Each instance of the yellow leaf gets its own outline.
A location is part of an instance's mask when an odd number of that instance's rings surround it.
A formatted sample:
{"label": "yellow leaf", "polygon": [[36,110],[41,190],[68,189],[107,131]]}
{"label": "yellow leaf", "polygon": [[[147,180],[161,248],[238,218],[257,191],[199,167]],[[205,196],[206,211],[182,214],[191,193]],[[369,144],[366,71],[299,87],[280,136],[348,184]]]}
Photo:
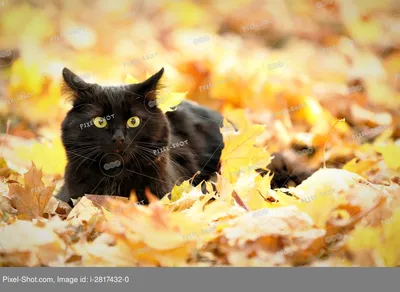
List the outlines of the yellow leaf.
{"label": "yellow leaf", "polygon": [[310,97],[307,97],[299,107],[302,107],[299,111],[295,113],[297,118],[302,118],[308,122],[309,124],[314,125],[321,121],[321,117],[325,114],[323,108],[319,102],[314,99]]}
{"label": "yellow leaf", "polygon": [[385,265],[390,267],[399,266],[400,262],[400,250],[399,252],[400,238],[399,228],[400,220],[400,209],[395,209],[391,217],[381,222],[383,228],[369,226],[356,228],[352,233],[347,245],[351,251],[358,251],[362,250],[371,252],[372,253],[376,251],[384,261]]}
{"label": "yellow leaf", "polygon": [[15,151],[20,158],[25,160],[32,161],[37,165],[42,168],[45,173],[50,174],[63,174],[66,164],[66,159],[65,150],[60,139],[56,138],[50,143],[36,143],[31,146],[24,146],[16,147]]}
{"label": "yellow leaf", "polygon": [[[270,163],[271,159],[269,153],[262,148],[254,146],[257,144],[257,137],[265,131],[264,126],[260,125],[253,125],[247,120],[243,111],[238,110],[227,113],[227,119],[231,122],[238,128],[237,132],[222,130],[224,138],[224,147],[221,156],[221,172],[224,177],[229,179],[233,183],[238,176],[238,173],[245,168],[245,172],[252,171],[256,169],[265,167]],[[228,122],[225,120],[225,127],[229,128]]]}
{"label": "yellow leaf", "polygon": [[267,197],[268,192],[270,189],[270,183],[271,177],[267,176],[262,177],[258,173],[254,172],[253,173],[241,174],[234,186],[235,190],[242,200],[246,203],[248,207],[252,210],[269,207],[269,204],[264,200],[263,196]]}
{"label": "yellow leaf", "polygon": [[14,112],[28,120],[34,123],[43,122],[47,122],[50,120],[59,118],[60,114],[64,113],[59,105],[61,94],[60,84],[55,80],[52,79],[43,72],[42,64],[40,60],[34,59],[34,62],[30,61],[26,56],[19,59],[12,64],[12,77],[9,84],[11,105]]}
{"label": "yellow leaf", "polygon": [[385,145],[374,145],[375,150],[380,153],[381,153],[387,166],[392,169],[396,170],[400,169],[400,146],[393,143]]}
{"label": "yellow leaf", "polygon": [[172,202],[176,201],[181,198],[183,194],[188,192],[193,188],[189,180],[185,180],[187,181],[183,181],[180,185],[174,185],[174,186],[171,192],[171,202]]}
{"label": "yellow leaf", "polygon": [[165,113],[170,111],[174,111],[177,106],[184,100],[187,93],[188,92],[172,92],[165,90],[161,90],[159,94],[157,96],[157,107]]}
{"label": "yellow leaf", "polygon": [[0,250],[2,254],[1,263],[13,266],[37,266],[48,265],[60,257],[65,251],[65,244],[52,229],[47,226],[39,227],[28,221],[19,221],[19,220],[12,224],[4,226],[0,226]]}
{"label": "yellow leaf", "polygon": [[12,71],[10,83],[10,90],[12,95],[15,96],[23,92],[35,95],[38,95],[41,91],[42,85],[44,81],[44,77],[40,71],[40,63],[29,63],[22,58],[15,61],[12,65]]}
{"label": "yellow leaf", "polygon": [[356,229],[352,232],[351,236],[347,243],[350,248],[353,249],[357,250],[362,249],[372,249],[380,245],[380,233],[378,228],[370,227],[372,226],[369,226],[365,227],[360,227]]}
{"label": "yellow leaf", "polygon": [[139,81],[131,75],[129,74],[128,73],[124,81],[126,83],[124,84],[129,84],[140,83],[140,81]]}
{"label": "yellow leaf", "polygon": [[[184,100],[187,93],[188,92],[172,92],[166,89],[161,89],[157,95],[157,99],[156,103],[158,108],[163,112],[165,113],[170,111],[174,111],[179,104]],[[137,79],[132,76],[128,74],[125,79],[125,84],[129,84],[140,83]],[[149,73],[146,73],[147,77],[146,78],[150,77]]]}
{"label": "yellow leaf", "polygon": [[290,188],[288,191],[300,199],[294,203],[298,208],[311,216],[318,227],[323,227],[331,215],[331,211],[341,204],[345,204],[347,202],[343,194],[356,184],[360,182],[365,182],[367,181],[360,176],[345,170],[335,169],[320,169],[307,179],[295,188]]}
{"label": "yellow leaf", "polygon": [[379,250],[381,254],[383,259],[388,266],[400,266],[400,253],[399,249],[400,243],[400,235],[399,231],[400,221],[400,209],[396,209],[393,213],[391,218],[386,221],[383,227],[383,232],[384,244]]}
{"label": "yellow leaf", "polygon": [[353,38],[361,43],[367,44],[369,43],[373,43],[381,37],[383,33],[379,23],[377,20],[365,20],[357,19],[353,21],[349,21],[347,24],[347,28],[348,28],[350,33]]}
{"label": "yellow leaf", "polygon": [[8,166],[6,160],[2,157],[0,157],[0,177],[8,177],[10,175],[11,171]]}
{"label": "yellow leaf", "polygon": [[375,166],[376,164],[376,162],[372,160],[359,160],[356,158],[355,158],[350,161],[346,163],[343,167],[343,169],[357,174],[362,176],[366,179],[367,179],[367,175],[366,177],[365,172],[371,170],[371,168]]}

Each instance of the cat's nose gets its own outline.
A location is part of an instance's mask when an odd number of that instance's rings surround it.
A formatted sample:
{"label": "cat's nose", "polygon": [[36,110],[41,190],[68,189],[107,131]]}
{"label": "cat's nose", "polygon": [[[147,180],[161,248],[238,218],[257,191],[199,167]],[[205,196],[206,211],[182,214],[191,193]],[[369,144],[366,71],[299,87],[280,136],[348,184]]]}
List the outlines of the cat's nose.
{"label": "cat's nose", "polygon": [[117,137],[112,139],[113,143],[116,143],[118,146],[118,144],[122,144],[125,140],[125,138],[123,137]]}
{"label": "cat's nose", "polygon": [[112,142],[117,144],[118,145],[124,142],[125,140],[125,138],[123,134],[122,130],[118,129],[115,133],[112,138]]}

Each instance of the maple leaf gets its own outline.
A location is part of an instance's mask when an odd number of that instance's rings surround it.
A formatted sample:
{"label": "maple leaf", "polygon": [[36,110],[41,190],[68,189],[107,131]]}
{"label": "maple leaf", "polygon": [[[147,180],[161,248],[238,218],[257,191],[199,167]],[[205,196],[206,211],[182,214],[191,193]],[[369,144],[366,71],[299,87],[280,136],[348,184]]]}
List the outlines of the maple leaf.
{"label": "maple leaf", "polygon": [[[115,200],[109,201],[113,206],[110,211],[105,213],[108,222],[105,226],[105,232],[113,236],[122,249],[129,249],[132,251],[127,255],[132,265],[139,262],[144,265],[179,266],[186,265],[191,252],[193,251],[196,245],[212,233],[214,229],[210,229],[207,221],[212,220],[211,216],[207,214],[196,216],[195,212],[203,213],[201,210],[210,198],[205,198],[195,202],[203,207],[193,206],[184,212],[171,212],[157,200],[152,200],[148,208],[137,204],[126,203],[121,201]],[[226,208],[223,212],[217,204],[215,209],[208,211],[211,213],[220,212],[221,214],[226,212]]]}
{"label": "maple leaf", "polygon": [[[161,88],[158,93],[157,96],[157,100],[154,102],[150,101],[148,105],[150,107],[152,107],[156,105],[161,111],[165,113],[167,112],[176,110],[176,107],[184,100],[187,93],[188,92],[174,92],[169,90],[165,88]],[[125,79],[125,84],[127,84],[140,83],[137,79],[132,76],[128,74]],[[147,78],[151,77],[150,76],[147,72],[146,77]],[[162,80],[165,78],[163,77],[160,79]]]}
{"label": "maple leaf", "polygon": [[[293,27],[289,38],[271,21],[265,22],[265,14],[284,23],[296,18],[296,12],[259,6],[244,7],[239,1],[225,5],[170,1],[156,7],[150,20],[138,16],[141,7],[129,2],[105,6],[106,1],[93,1],[96,9],[104,15],[106,25],[94,26],[96,14],[87,13],[94,5],[70,5],[53,26],[55,9],[35,9],[26,4],[6,5],[0,41],[5,47],[0,56],[0,64],[7,76],[0,84],[0,114],[0,124],[7,122],[6,134],[0,134],[0,265],[37,266],[199,266],[220,264],[238,266],[399,266],[400,182],[398,91],[400,55],[395,32],[400,20],[389,11],[387,1],[369,1],[368,5],[360,5],[362,1],[341,1],[340,5],[319,1],[315,10],[315,1],[303,5],[310,15],[309,23],[318,28],[320,11],[340,11],[332,25],[343,25],[347,33],[326,34],[321,40],[316,30],[312,30],[308,39],[296,38],[304,32],[301,27]],[[217,182],[204,182],[194,188],[188,179],[172,189],[170,198],[166,196],[160,200],[149,196],[150,205],[142,206],[133,199],[119,199],[106,196],[86,195],[78,200],[73,210],[53,197],[45,203],[50,193],[40,192],[42,181],[57,179],[63,174],[66,162],[64,149],[57,129],[69,106],[61,100],[60,71],[72,58],[75,66],[89,72],[102,72],[100,77],[124,76],[128,70],[144,81],[140,73],[155,69],[161,63],[168,68],[161,83],[173,87],[160,90],[157,99],[146,106],[158,106],[164,113],[175,110],[189,90],[191,99],[227,115],[222,131],[225,143]],[[295,188],[271,189],[272,174],[261,176],[256,170],[270,164],[270,152],[288,151],[291,147],[311,168],[318,168],[322,161],[340,165],[341,169],[321,169]],[[30,166],[30,161],[43,170],[44,178],[37,170],[25,175],[25,187],[21,177]],[[224,30],[235,34],[220,34],[213,18],[224,18]],[[306,156],[295,150],[305,146],[315,151]],[[128,74],[125,83],[140,83]],[[344,117],[349,123],[334,123]],[[163,21],[172,14],[175,21]],[[16,220],[15,211],[21,218],[34,220]],[[132,27],[132,17],[140,24]],[[81,12],[87,17],[76,19]],[[112,33],[117,26],[119,34]]]}
{"label": "maple leaf", "polygon": [[271,177],[266,175],[267,176],[261,177],[258,173],[254,172],[252,173],[245,173],[241,174],[234,185],[234,189],[237,193],[249,207],[253,210],[261,208],[270,207],[270,204],[264,199],[269,196],[271,191],[270,186]]}
{"label": "maple leaf", "polygon": [[[241,172],[253,172],[258,168],[265,168],[269,163],[271,159],[269,153],[262,148],[256,146],[257,142],[257,137],[263,133],[265,129],[263,125],[253,125],[247,120],[243,111],[239,110],[231,112],[226,115],[227,119],[224,124],[222,131],[224,139],[224,147],[221,156],[221,172],[224,177],[228,178],[231,182],[235,181]],[[231,131],[227,121],[228,120],[239,129],[236,131]]]}
{"label": "maple leaf", "polygon": [[30,169],[24,176],[25,187],[18,184],[9,184],[9,195],[11,199],[12,204],[18,211],[18,217],[22,219],[31,219],[36,218],[42,216],[55,188],[55,185],[49,186],[45,186],[42,180],[42,171],[37,169],[34,163]]}

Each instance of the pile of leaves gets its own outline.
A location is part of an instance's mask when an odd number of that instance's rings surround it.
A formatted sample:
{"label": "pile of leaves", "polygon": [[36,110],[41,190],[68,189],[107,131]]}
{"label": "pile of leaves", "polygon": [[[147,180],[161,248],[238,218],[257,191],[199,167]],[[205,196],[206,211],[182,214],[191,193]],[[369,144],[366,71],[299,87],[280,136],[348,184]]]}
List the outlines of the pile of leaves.
{"label": "pile of leaves", "polygon": [[[0,83],[0,119],[4,133],[0,137],[0,266],[382,266],[400,266],[400,130],[399,123],[400,101],[400,65],[399,34],[392,33],[400,22],[386,2],[365,5],[362,1],[295,1],[289,6],[282,4],[269,5],[261,1],[241,1],[225,5],[184,1],[170,1],[148,4],[120,0],[115,6],[100,0],[89,4],[38,5],[18,4],[6,7],[0,28],[0,42],[12,50],[10,64],[0,63],[5,82]],[[145,72],[156,72],[163,65],[166,69],[164,84],[169,85],[159,96],[159,105],[165,111],[174,110],[182,99],[191,99],[220,111],[226,118],[222,131],[225,146],[221,156],[221,169],[215,180],[193,187],[189,180],[175,186],[170,195],[159,200],[147,191],[150,204],[145,206],[132,195],[130,199],[89,194],[76,201],[73,208],[54,197],[63,183],[62,177],[66,161],[60,138],[60,124],[69,106],[61,95],[61,68],[65,66],[76,68],[101,84],[131,82],[145,78]],[[314,174],[297,186],[289,176],[283,187],[271,189],[272,174],[265,167],[274,159],[273,152],[285,153],[293,162],[290,174],[301,168],[314,169]],[[109,21],[98,22],[99,12]],[[258,174],[264,168],[266,175]],[[16,30],[15,25],[25,26]]]}

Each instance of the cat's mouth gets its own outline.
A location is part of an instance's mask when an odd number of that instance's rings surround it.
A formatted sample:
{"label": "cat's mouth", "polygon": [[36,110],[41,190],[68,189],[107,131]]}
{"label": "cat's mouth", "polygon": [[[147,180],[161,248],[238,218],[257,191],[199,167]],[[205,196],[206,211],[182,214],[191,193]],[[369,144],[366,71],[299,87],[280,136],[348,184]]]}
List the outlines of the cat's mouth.
{"label": "cat's mouth", "polygon": [[125,152],[127,148],[127,145],[121,144],[117,144],[114,149],[111,150],[111,152],[119,154],[121,154]]}

